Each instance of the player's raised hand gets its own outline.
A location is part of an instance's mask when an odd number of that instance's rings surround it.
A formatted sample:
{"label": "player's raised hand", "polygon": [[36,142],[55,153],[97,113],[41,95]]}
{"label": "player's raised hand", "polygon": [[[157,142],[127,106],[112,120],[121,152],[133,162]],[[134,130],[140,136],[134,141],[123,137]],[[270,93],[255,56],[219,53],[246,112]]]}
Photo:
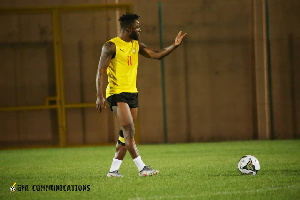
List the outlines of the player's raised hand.
{"label": "player's raised hand", "polygon": [[183,39],[187,34],[188,33],[185,33],[182,35],[181,36],[182,32],[181,30],[176,37],[175,40],[175,46],[178,46],[182,43]]}

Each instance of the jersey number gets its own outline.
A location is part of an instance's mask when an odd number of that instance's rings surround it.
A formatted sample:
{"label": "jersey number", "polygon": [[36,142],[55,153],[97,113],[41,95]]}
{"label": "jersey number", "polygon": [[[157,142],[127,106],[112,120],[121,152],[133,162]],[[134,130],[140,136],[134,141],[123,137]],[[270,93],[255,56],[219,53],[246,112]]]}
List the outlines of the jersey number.
{"label": "jersey number", "polygon": [[131,56],[128,56],[127,58],[128,66],[132,66],[132,63]]}

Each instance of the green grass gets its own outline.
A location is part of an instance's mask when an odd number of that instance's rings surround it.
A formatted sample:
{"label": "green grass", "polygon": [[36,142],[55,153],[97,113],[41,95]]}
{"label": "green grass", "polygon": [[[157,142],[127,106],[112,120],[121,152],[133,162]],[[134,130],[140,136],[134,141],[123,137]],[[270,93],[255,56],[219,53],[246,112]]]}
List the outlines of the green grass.
{"label": "green grass", "polygon": [[[119,171],[125,176],[121,178],[107,178],[106,174],[110,166],[114,152],[114,146],[108,146],[73,148],[56,148],[13,150],[0,150],[0,199],[126,199],[257,199],[300,199],[300,140],[285,140],[283,141],[252,141],[205,143],[159,145],[142,145],[138,146],[144,162],[150,164],[152,168],[159,169],[160,173],[156,176],[150,177],[139,177],[137,168],[128,153]],[[248,154],[256,156],[260,162],[262,168],[257,175],[253,176],[240,175],[237,169],[237,163],[242,156]],[[54,185],[52,184],[67,185],[90,185],[90,191],[32,191],[32,185]],[[29,185],[30,191],[23,191],[9,192],[9,188],[13,182],[22,185]]]}

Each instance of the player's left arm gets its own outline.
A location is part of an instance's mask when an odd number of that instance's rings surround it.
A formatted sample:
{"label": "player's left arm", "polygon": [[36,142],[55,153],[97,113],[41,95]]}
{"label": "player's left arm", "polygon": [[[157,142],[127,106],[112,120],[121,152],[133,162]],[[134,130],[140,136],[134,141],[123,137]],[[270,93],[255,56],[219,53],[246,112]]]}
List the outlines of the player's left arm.
{"label": "player's left arm", "polygon": [[182,43],[183,39],[187,34],[188,33],[182,34],[182,31],[180,31],[178,35],[177,35],[173,44],[165,48],[160,50],[156,50],[149,48],[144,44],[140,42],[139,43],[140,48],[139,53],[145,57],[155,59],[159,59],[159,60],[170,54],[173,51]]}

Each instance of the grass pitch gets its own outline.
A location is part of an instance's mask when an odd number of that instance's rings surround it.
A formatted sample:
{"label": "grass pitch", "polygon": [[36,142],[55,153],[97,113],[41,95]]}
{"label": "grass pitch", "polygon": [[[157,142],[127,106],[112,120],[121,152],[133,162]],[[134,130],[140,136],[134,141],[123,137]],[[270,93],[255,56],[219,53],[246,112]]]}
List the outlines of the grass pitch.
{"label": "grass pitch", "polygon": [[[277,141],[251,141],[183,144],[155,145],[138,145],[139,151],[145,163],[155,169],[159,169],[161,173],[152,177],[139,177],[137,169],[128,152],[120,168],[123,178],[106,178],[107,171],[109,170],[114,153],[114,146],[108,146],[73,148],[58,148],[11,150],[0,150],[0,168],[1,172],[0,189],[0,199],[123,199],[203,199],[285,199],[300,199],[300,140],[294,140]],[[247,154],[254,155],[260,161],[261,169],[256,176],[240,175],[236,165],[242,156]],[[33,187],[43,185],[89,185],[89,191],[33,191]],[[16,186],[23,185],[23,191],[10,192],[9,187],[16,181]],[[25,191],[26,184],[29,191]]]}

